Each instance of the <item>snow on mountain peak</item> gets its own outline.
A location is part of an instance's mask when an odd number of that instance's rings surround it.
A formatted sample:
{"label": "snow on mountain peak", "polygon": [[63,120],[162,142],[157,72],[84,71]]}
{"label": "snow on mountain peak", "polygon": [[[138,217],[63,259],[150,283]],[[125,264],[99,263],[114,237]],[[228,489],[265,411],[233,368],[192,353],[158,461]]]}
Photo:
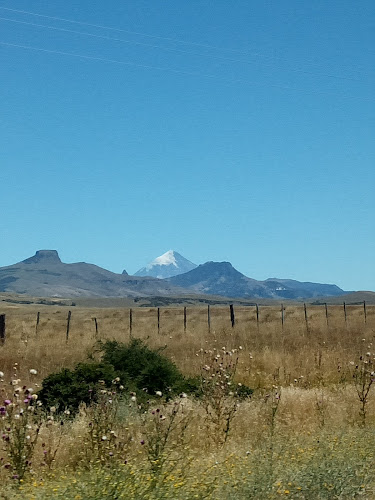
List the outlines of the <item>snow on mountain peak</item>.
{"label": "snow on mountain peak", "polygon": [[146,269],[149,270],[156,265],[160,266],[165,265],[172,265],[176,267],[178,267],[175,256],[173,250],[172,250],[167,251],[167,252],[153,260],[153,261],[146,266]]}
{"label": "snow on mountain peak", "polygon": [[197,266],[178,253],[172,250],[169,250],[149,263],[144,267],[135,273],[135,276],[149,276],[161,279],[166,278],[187,272],[193,269]]}

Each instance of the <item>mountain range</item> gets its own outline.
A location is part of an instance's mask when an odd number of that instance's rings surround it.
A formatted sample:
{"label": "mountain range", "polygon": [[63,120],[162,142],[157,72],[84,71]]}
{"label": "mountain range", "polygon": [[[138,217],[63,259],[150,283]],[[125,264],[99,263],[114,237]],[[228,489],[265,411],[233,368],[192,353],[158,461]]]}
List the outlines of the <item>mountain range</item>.
{"label": "mountain range", "polygon": [[82,296],[101,297],[138,297],[154,295],[166,296],[180,294],[186,292],[165,281],[153,278],[129,276],[125,274],[117,274],[92,264],[83,262],[68,264],[62,262],[56,250],[38,250],[34,256],[16,264],[0,268],[0,291],[44,297],[78,297]]}
{"label": "mountain range", "polygon": [[38,250],[34,256],[13,265],[0,268],[0,292],[5,292],[45,297],[160,297],[183,296],[198,294],[206,294],[226,297],[249,298],[303,299],[327,296],[339,296],[347,293],[335,285],[304,282],[287,279],[272,278],[260,281],[247,277],[238,271],[228,262],[210,262],[197,266],[172,249],[156,259],[137,272],[135,276],[129,276],[125,271],[121,275],[91,264],[83,262],[68,264],[62,262],[56,250]]}
{"label": "mountain range", "polygon": [[271,298],[296,299],[326,296],[337,296],[346,293],[335,285],[304,282],[299,282],[294,280],[273,278],[263,281],[259,281],[247,277],[238,271],[228,262],[208,262],[199,266],[191,271],[168,279],[168,281],[172,284],[199,294],[221,295],[229,297],[241,297],[246,298],[250,297]]}

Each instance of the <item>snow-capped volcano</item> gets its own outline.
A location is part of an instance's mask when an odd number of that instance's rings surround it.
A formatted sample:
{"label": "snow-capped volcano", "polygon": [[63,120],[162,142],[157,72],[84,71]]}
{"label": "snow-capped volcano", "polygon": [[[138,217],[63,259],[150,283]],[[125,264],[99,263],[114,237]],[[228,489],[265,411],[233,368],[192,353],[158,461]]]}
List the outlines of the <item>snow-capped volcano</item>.
{"label": "snow-capped volcano", "polygon": [[180,253],[170,250],[158,257],[135,273],[135,276],[149,276],[161,279],[167,278],[179,275],[195,269],[197,266],[185,258]]}

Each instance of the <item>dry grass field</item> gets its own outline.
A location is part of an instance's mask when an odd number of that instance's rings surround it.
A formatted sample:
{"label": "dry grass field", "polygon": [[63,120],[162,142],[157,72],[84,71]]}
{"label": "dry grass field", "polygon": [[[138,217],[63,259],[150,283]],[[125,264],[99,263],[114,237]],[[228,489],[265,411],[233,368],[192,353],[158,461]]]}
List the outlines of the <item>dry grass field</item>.
{"label": "dry grass field", "polygon": [[[78,499],[125,498],[169,498],[256,499],[285,497],[306,499],[375,498],[374,446],[375,442],[375,394],[372,371],[375,355],[375,306],[367,306],[366,323],[363,305],[348,305],[346,321],[342,304],[328,307],[328,322],[324,306],[307,306],[307,323],[303,306],[285,304],[283,326],[280,306],[260,306],[258,324],[255,307],[235,307],[235,325],[232,329],[228,307],[210,306],[210,328],[208,328],[206,307],[188,307],[185,331],[183,307],[160,308],[159,330],[157,308],[132,308],[132,328],[130,333],[129,309],[100,309],[73,307],[67,340],[68,307],[4,304],[1,312],[6,314],[6,341],[0,348],[0,371],[4,373],[2,385],[3,398],[10,397],[13,389],[9,382],[16,372],[23,386],[37,386],[49,374],[96,356],[94,347],[97,340],[114,339],[127,343],[131,337],[144,339],[151,348],[164,347],[163,354],[172,359],[185,375],[200,376],[204,365],[212,364],[215,357],[231,351],[238,360],[235,376],[228,370],[227,380],[234,384],[243,384],[255,389],[252,398],[232,403],[230,391],[215,393],[216,421],[207,411],[207,406],[189,396],[178,401],[153,403],[147,411],[141,411],[129,395],[119,400],[113,397],[109,406],[105,398],[94,408],[82,409],[78,417],[62,422],[45,415],[33,452],[32,467],[21,483],[10,476],[6,442],[1,457],[2,466],[0,476],[4,486],[1,498],[73,498]],[[90,431],[94,423],[103,435],[111,430],[117,439],[116,447],[106,440],[98,444]],[[154,420],[156,409],[163,413],[163,423]],[[38,371],[37,375],[30,374],[30,368]],[[36,326],[37,311],[41,318]]]}

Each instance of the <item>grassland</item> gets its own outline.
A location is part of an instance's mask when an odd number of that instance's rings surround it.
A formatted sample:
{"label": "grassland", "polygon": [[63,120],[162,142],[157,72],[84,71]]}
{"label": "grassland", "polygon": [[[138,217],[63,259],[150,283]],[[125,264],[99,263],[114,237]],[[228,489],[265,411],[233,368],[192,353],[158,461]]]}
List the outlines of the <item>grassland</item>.
{"label": "grassland", "polygon": [[[83,409],[75,419],[46,419],[42,426],[34,449],[31,470],[22,483],[10,478],[7,468],[1,467],[0,479],[4,482],[3,498],[74,498],[78,499],[123,498],[225,498],[254,499],[287,497],[308,499],[357,498],[375,499],[374,445],[375,441],[375,397],[371,374],[374,361],[375,306],[368,306],[365,323],[363,305],[347,306],[346,321],[342,305],[329,305],[327,322],[324,306],[308,306],[306,323],[303,306],[286,305],[282,326],[280,306],[260,306],[258,323],[255,307],[235,307],[236,323],[232,329],[228,307],[211,307],[211,325],[207,325],[207,307],[188,307],[185,331],[182,307],[160,308],[160,330],[156,309],[144,307],[132,309],[132,336],[144,339],[151,348],[164,347],[163,351],[186,375],[200,376],[204,365],[211,364],[219,353],[232,352],[238,361],[235,377],[228,370],[228,378],[234,385],[243,384],[254,388],[253,398],[237,402],[229,423],[229,432],[225,434],[225,420],[232,403],[230,392],[225,391],[216,395],[216,420],[210,416],[205,405],[191,397],[168,402],[162,398],[141,411],[129,395],[118,401],[101,401],[101,408]],[[4,303],[2,312],[6,314],[7,338],[0,350],[0,369],[4,374],[2,389],[4,399],[13,390],[8,381],[14,374],[15,362],[18,379],[27,387],[40,382],[48,374],[97,356],[94,346],[97,340],[112,339],[126,342],[130,339],[129,309],[73,307],[68,340],[66,336],[68,307]],[[94,421],[98,423],[98,434],[111,430],[116,436],[116,444],[96,442],[90,431]],[[157,408],[165,417],[162,424],[153,417]],[[364,403],[361,388],[362,382],[370,387]],[[5,465],[8,459],[5,450],[0,458]],[[155,443],[164,444],[155,456]],[[30,368],[39,371],[35,377],[30,374]],[[41,316],[36,329],[36,320],[38,310]]]}

